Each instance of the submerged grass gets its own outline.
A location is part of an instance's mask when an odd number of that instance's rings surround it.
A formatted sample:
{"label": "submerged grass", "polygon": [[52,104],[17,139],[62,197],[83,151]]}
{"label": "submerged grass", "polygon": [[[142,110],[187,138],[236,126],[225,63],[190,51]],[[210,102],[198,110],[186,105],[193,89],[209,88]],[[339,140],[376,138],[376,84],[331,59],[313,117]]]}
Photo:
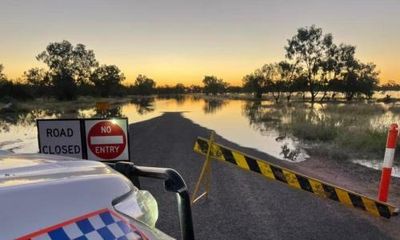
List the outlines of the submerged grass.
{"label": "submerged grass", "polygon": [[338,111],[329,112],[329,119],[337,124],[327,126],[324,124],[320,124],[320,130],[316,129],[316,130],[326,137],[320,140],[327,140],[332,142],[333,148],[335,150],[340,149],[341,154],[334,154],[342,158],[344,153],[350,157],[355,158],[372,159],[382,157],[384,152],[388,126],[380,125],[376,126],[372,126],[370,120],[377,117],[377,115],[381,115],[385,112],[381,106],[364,106],[358,106],[360,107],[350,106],[339,107]]}
{"label": "submerged grass", "polygon": [[386,129],[380,128],[382,129],[361,129],[350,131],[344,131],[335,139],[335,143],[343,148],[357,156],[364,158],[375,157],[382,156],[385,150],[385,145],[386,141],[387,133]]}
{"label": "submerged grass", "polygon": [[388,127],[391,122],[400,122],[395,111],[391,112],[391,108],[379,103],[374,104],[358,103],[356,104],[330,104],[316,105],[312,106],[303,104],[293,104],[285,107],[281,106],[277,107],[274,111],[274,115],[281,114],[281,123],[279,127],[279,131],[289,134],[300,141],[309,148],[310,154],[324,155],[329,158],[339,160],[343,160],[351,158],[373,159],[382,158],[384,153]]}
{"label": "submerged grass", "polygon": [[298,138],[301,139],[308,141],[331,141],[335,139],[337,137],[338,133],[336,129],[331,124],[322,122],[318,123],[304,122],[297,122],[293,124],[292,123],[291,130],[293,135]]}

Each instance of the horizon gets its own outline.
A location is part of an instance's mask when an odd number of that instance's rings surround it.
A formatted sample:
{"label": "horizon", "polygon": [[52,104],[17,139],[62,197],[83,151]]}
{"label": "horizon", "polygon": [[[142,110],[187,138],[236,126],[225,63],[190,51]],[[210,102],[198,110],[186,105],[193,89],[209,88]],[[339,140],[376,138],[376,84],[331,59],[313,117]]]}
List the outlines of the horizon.
{"label": "horizon", "polygon": [[234,2],[226,0],[216,1],[188,2],[175,0],[166,2],[114,1],[69,1],[67,6],[63,1],[42,0],[33,2],[9,0],[0,2],[0,29],[2,36],[0,64],[3,64],[5,74],[11,79],[22,78],[23,72],[33,67],[45,67],[34,58],[47,47],[48,43],[67,40],[74,44],[81,43],[94,51],[100,64],[110,64],[118,66],[126,77],[124,84],[132,84],[138,74],[143,74],[155,80],[158,86],[181,83],[187,86],[192,84],[200,85],[204,75],[214,75],[234,86],[242,85],[242,77],[267,63],[284,60],[286,40],[292,37],[300,27],[315,25],[322,28],[325,33],[333,33],[334,42],[355,45],[357,58],[364,62],[374,62],[380,72],[380,85],[391,81],[400,82],[400,62],[396,58],[400,50],[400,33],[392,30],[400,28],[400,2],[387,0],[383,1],[337,1],[334,6],[328,2],[314,1],[270,1],[266,2],[258,1]]}

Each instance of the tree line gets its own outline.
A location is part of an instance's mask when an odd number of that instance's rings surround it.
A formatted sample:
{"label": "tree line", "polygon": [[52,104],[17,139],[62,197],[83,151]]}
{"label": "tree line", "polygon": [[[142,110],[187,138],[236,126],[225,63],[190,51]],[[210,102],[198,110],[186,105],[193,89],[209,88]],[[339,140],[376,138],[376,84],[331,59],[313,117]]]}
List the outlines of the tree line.
{"label": "tree line", "polygon": [[174,86],[162,86],[156,87],[156,82],[152,79],[140,73],[132,85],[123,85],[122,83],[125,79],[124,75],[116,65],[111,65],[101,64],[97,61],[93,50],[87,49],[85,45],[81,44],[74,45],[64,39],[64,41],[50,43],[43,52],[39,53],[36,57],[37,60],[47,65],[47,69],[41,68],[32,68],[24,72],[23,77],[17,81],[13,81],[7,78],[4,73],[4,67],[0,63],[0,92],[2,97],[10,97],[20,99],[29,99],[39,97],[54,97],[60,100],[71,100],[81,95],[102,96],[102,97],[115,96],[120,96],[129,94],[133,95],[166,94],[175,94],[184,93],[192,89],[197,91],[197,87],[193,86],[190,88],[186,87],[182,84],[178,84]]}
{"label": "tree line", "polygon": [[379,73],[376,69],[376,65],[372,63],[363,63],[355,57],[356,47],[342,43],[338,45],[334,43],[332,34],[323,34],[322,29],[314,26],[309,27],[299,28],[294,36],[287,40],[287,44],[284,48],[286,53],[285,59],[277,63],[272,63],[266,64],[252,73],[247,75],[243,79],[243,87],[248,91],[254,93],[256,98],[261,98],[263,93],[271,93],[277,102],[281,97],[285,97],[289,101],[294,92],[302,92],[305,98],[307,92],[312,102],[316,101],[318,94],[322,92],[320,102],[327,98],[334,98],[339,93],[343,94],[348,101],[352,100],[356,96],[363,96],[370,98],[379,81],[378,77]]}
{"label": "tree line", "polygon": [[[202,85],[183,86],[180,82],[174,86],[156,86],[156,81],[140,73],[132,85],[122,85],[126,77],[116,65],[99,64],[93,51],[82,44],[74,45],[67,41],[49,43],[45,50],[36,56],[37,60],[47,65],[47,69],[41,68],[32,68],[24,72],[22,81],[11,81],[3,73],[3,67],[0,63],[0,91],[3,96],[25,99],[40,97],[55,97],[61,100],[71,100],[81,95],[104,96],[167,94],[199,93],[212,94],[222,94],[228,92],[252,93],[255,98],[260,98],[265,94],[270,94],[277,102],[284,98],[289,102],[295,93],[301,93],[304,98],[309,97],[312,102],[316,101],[318,96],[320,101],[335,98],[338,93],[342,93],[349,102],[355,97],[362,96],[369,98],[373,95],[373,91],[378,88],[379,78],[379,73],[373,63],[364,63],[355,57],[356,47],[342,43],[338,45],[334,43],[332,34],[324,34],[322,29],[314,26],[299,28],[294,36],[288,40],[284,48],[286,53],[285,59],[279,62],[266,64],[243,77],[242,86],[231,86],[220,78],[210,75],[203,78]],[[384,89],[400,87],[394,84],[380,87]]]}
{"label": "tree line", "polygon": [[205,76],[203,82],[205,86],[200,86],[196,85],[186,86],[181,83],[172,86],[166,85],[160,86],[156,86],[156,81],[142,74],[138,75],[133,84],[129,85],[123,85],[122,83],[125,79],[124,75],[116,65],[99,64],[95,57],[93,50],[89,50],[82,44],[72,45],[69,41],[65,41],[50,43],[45,50],[36,56],[37,60],[46,64],[48,68],[32,68],[25,71],[22,78],[17,81],[13,81],[5,76],[4,71],[4,67],[0,63],[0,91],[2,98],[30,99],[38,97],[54,97],[60,100],[70,100],[74,99],[78,96],[102,96],[100,97],[131,95],[172,94],[197,93],[217,94],[237,90],[238,88],[228,86],[226,82],[214,76]]}

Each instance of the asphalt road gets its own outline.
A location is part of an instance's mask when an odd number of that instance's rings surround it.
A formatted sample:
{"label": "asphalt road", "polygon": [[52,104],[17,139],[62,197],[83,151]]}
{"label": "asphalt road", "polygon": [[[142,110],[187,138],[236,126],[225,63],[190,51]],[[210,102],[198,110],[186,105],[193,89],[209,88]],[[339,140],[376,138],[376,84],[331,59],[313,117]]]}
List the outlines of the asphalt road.
{"label": "asphalt road", "polygon": [[[398,227],[400,222],[398,218],[384,219],[371,216],[359,210],[348,208],[337,202],[319,198],[310,193],[290,188],[280,182],[267,180],[259,175],[241,170],[232,165],[214,161],[212,165],[212,185],[209,199],[193,206],[193,217],[196,239],[400,239]],[[191,192],[192,192],[205,158],[193,152],[193,146],[197,136],[209,137],[209,130],[198,125],[183,117],[178,113],[166,113],[162,116],[150,120],[130,125],[130,135],[132,160],[138,165],[174,168],[179,171],[184,178]],[[163,183],[155,180],[142,180],[142,187],[151,191],[158,201],[160,214],[157,227],[175,238],[180,236],[175,194],[168,193],[163,190]],[[255,150],[243,148],[218,136],[217,140],[225,145],[233,147],[260,158],[266,155]],[[290,164],[284,162],[285,166],[290,168]]]}

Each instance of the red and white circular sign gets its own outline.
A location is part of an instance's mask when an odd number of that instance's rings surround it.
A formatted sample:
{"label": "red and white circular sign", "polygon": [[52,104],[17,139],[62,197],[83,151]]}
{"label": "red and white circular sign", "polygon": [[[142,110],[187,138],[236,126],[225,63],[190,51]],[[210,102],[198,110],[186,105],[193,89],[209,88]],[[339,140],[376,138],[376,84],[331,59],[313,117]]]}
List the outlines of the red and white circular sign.
{"label": "red and white circular sign", "polygon": [[93,125],[90,129],[87,135],[87,139],[88,147],[93,154],[98,158],[107,160],[114,159],[120,156],[124,151],[126,147],[127,143],[126,135],[123,129],[117,124],[110,121],[100,121]]}

